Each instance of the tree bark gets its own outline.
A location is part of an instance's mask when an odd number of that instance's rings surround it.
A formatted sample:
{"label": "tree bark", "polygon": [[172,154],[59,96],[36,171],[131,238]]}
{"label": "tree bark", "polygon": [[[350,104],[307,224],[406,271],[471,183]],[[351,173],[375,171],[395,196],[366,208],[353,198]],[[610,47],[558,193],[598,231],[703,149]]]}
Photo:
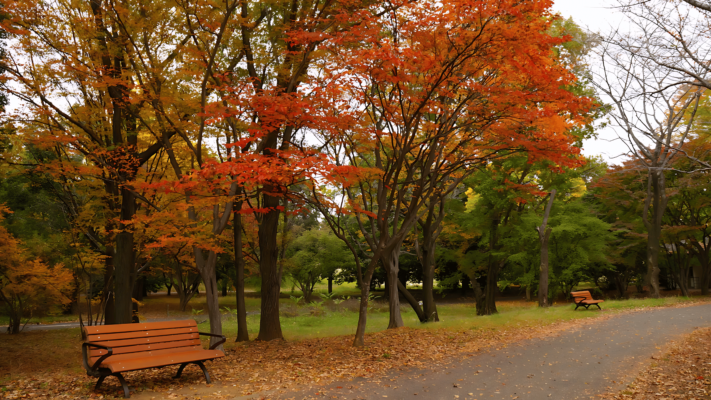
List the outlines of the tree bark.
{"label": "tree bark", "polygon": [[[259,228],[260,265],[261,281],[261,302],[260,329],[257,340],[269,341],[276,339],[284,340],[279,318],[279,300],[281,283],[277,267],[278,258],[277,233],[280,212],[278,208],[280,201],[279,197],[263,194],[263,207],[270,210],[262,218]],[[266,188],[265,191],[276,191],[276,188]]]}
{"label": "tree bark", "polygon": [[356,333],[354,339],[353,346],[357,347],[361,347],[365,346],[364,338],[366,327],[367,322],[368,300],[370,289],[370,279],[366,279],[361,286],[361,296],[359,304],[359,317],[357,325]]}
{"label": "tree bark", "polygon": [[[646,282],[651,286],[650,296],[654,298],[660,298],[660,293],[659,276],[660,270],[658,265],[659,261],[659,251],[661,235],[662,219],[666,205],[666,199],[664,191],[664,180],[660,173],[650,169],[649,176],[649,182],[651,186],[652,208],[652,217],[650,222],[644,215],[643,219],[648,231],[647,244],[647,271]],[[646,201],[645,214],[648,213],[649,205]]]}
{"label": "tree bark", "polygon": [[176,261],[176,263],[169,274],[169,278],[172,283],[173,279],[173,275],[175,275],[175,284],[173,285],[179,297],[179,305],[180,311],[185,312],[190,299],[197,293],[197,289],[199,286],[201,277],[199,273],[195,274],[191,277],[191,272],[183,272],[183,265]]}
{"label": "tree bark", "polygon": [[236,294],[236,302],[238,329],[236,342],[249,341],[246,316],[246,307],[244,291],[244,259],[242,243],[242,227],[241,214],[237,213],[242,209],[242,201],[236,201],[233,205],[234,214],[233,219],[234,253],[235,271],[235,278],[234,283]]}
{"label": "tree bark", "polygon": [[711,275],[709,272],[710,265],[708,251],[707,246],[700,243],[695,243],[694,245],[696,252],[696,257],[699,262],[700,266],[701,274],[700,278],[701,294],[704,295],[709,295],[709,282]]}
{"label": "tree bark", "polygon": [[400,245],[398,244],[390,251],[383,254],[382,261],[386,272],[388,284],[387,288],[389,307],[389,320],[388,329],[393,329],[405,326],[401,317],[398,286],[398,281]]}
{"label": "tree bark", "polygon": [[472,286],[474,293],[475,300],[476,304],[476,314],[479,316],[486,315],[486,308],[485,295],[481,288],[479,282],[475,278],[471,278]]}
{"label": "tree bark", "polygon": [[109,240],[107,240],[106,253],[104,277],[104,285],[102,293],[102,302],[105,310],[104,313],[104,324],[108,325],[116,323],[114,301],[114,270],[113,266],[114,258],[114,252],[113,243]]}
{"label": "tree bark", "polygon": [[10,323],[8,329],[8,333],[11,334],[19,334],[20,332],[21,319],[17,316],[11,315],[10,319]]}
{"label": "tree bark", "polygon": [[171,296],[171,292],[173,285],[172,278],[170,281],[165,275],[164,273],[164,278],[167,281],[165,285],[167,290],[167,295],[168,297]]}
{"label": "tree bark", "polygon": [[[210,325],[210,333],[220,335],[222,334],[222,320],[219,305],[218,293],[219,291],[216,278],[216,253],[213,251],[207,251],[207,257],[204,257],[204,250],[194,245],[193,249],[195,258],[198,265],[197,266],[205,286],[205,295],[206,303]],[[211,337],[210,342],[211,347],[215,343],[219,341],[219,338]],[[216,348],[222,350],[222,344]]]}
{"label": "tree bark", "polygon": [[[116,234],[116,252],[114,258],[114,270],[115,292],[114,302],[115,316],[115,324],[122,324],[131,323],[132,319],[132,290],[135,265],[134,238],[131,226],[119,223],[120,232]],[[122,188],[121,193],[122,197],[121,216],[121,221],[128,221],[132,219],[135,213],[135,198],[132,192],[126,188]]]}
{"label": "tree bark", "polygon": [[542,224],[536,228],[539,238],[541,248],[540,259],[539,291],[538,294],[539,307],[546,307],[550,306],[548,297],[549,275],[549,265],[548,242],[552,231],[550,227],[547,227],[547,223],[555,196],[557,190],[553,189],[550,194],[550,197],[545,209]]}
{"label": "tree bark", "polygon": [[134,284],[133,287],[133,298],[139,301],[142,301],[144,297],[145,287],[145,277],[141,277],[137,279],[136,279]]}
{"label": "tree bark", "polygon": [[416,313],[420,322],[427,322],[427,319],[423,311],[418,302],[407,289],[403,283],[398,280],[397,284],[399,292],[400,292]]}
{"label": "tree bark", "polygon": [[498,313],[496,306],[496,297],[498,293],[498,274],[501,267],[495,262],[491,262],[487,272],[487,283],[484,289],[484,301],[483,314],[479,315],[492,315]]}
{"label": "tree bark", "polygon": [[[420,252],[416,241],[417,253],[422,267],[423,277],[423,300],[424,314],[427,322],[438,322],[439,320],[436,304],[434,298],[435,253],[436,249],[436,242],[442,230],[442,223],[445,213],[444,202],[445,198],[442,196],[431,199],[427,216],[422,224],[423,242],[422,251]],[[439,205],[439,210],[435,209]]]}
{"label": "tree bark", "polygon": [[629,276],[626,274],[617,272],[614,276],[616,289],[620,298],[627,298],[627,292],[629,285]]}

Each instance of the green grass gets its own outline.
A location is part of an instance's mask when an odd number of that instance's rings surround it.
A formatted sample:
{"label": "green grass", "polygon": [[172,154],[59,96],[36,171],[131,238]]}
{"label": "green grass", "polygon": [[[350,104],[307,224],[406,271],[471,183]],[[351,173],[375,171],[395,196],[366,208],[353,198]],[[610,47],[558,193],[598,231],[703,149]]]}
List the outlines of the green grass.
{"label": "green grass", "polygon": [[[79,319],[78,315],[73,315],[54,315],[48,316],[34,317],[30,318],[28,325],[37,323],[46,324],[56,323],[63,322],[78,322]],[[9,325],[9,317],[6,315],[0,315],[0,326],[5,325],[5,326]],[[23,324],[27,321],[24,317],[21,324]]]}
{"label": "green grass", "polygon": [[[491,316],[476,316],[475,304],[447,304],[437,306],[440,317],[440,323],[420,323],[415,314],[409,307],[403,307],[402,315],[405,326],[418,329],[449,329],[453,330],[472,329],[495,329],[514,326],[524,327],[545,325],[578,319],[594,318],[614,312],[644,307],[661,307],[691,300],[683,297],[670,297],[658,299],[609,300],[601,304],[604,311],[578,309],[572,304],[555,305],[546,309],[539,309],[535,303],[515,302],[499,302],[497,306],[499,313]],[[295,316],[282,315],[281,320],[283,334],[286,340],[295,340],[355,334],[358,317],[357,313],[349,310],[327,311],[322,315],[311,315],[310,311],[315,307],[301,306],[295,309],[292,303],[286,304],[282,303],[282,309]],[[378,308],[368,313],[367,332],[383,331],[388,327],[389,315],[382,303]],[[250,338],[256,338],[259,328],[259,315],[249,315],[247,319]],[[237,331],[236,318],[231,318],[222,325],[226,336],[235,338]],[[204,327],[208,327],[208,322],[204,322]]]}

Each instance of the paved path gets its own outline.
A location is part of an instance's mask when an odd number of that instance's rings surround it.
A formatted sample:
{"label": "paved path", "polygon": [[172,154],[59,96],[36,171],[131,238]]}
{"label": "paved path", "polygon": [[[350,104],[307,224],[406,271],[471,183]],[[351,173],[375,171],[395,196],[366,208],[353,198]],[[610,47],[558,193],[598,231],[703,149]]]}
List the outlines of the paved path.
{"label": "paved path", "polygon": [[[711,303],[687,308],[664,308],[627,314],[582,326],[550,339],[533,339],[524,341],[499,350],[493,350],[454,362],[439,371],[413,369],[403,370],[377,380],[358,380],[334,383],[325,387],[315,386],[305,391],[278,395],[270,394],[267,398],[290,399],[319,398],[352,399],[415,399],[419,400],[442,399],[524,399],[528,400],[547,399],[587,399],[597,394],[621,391],[632,380],[640,368],[650,363],[652,355],[660,355],[664,345],[698,327],[711,326]],[[258,395],[244,398],[260,399]]]}

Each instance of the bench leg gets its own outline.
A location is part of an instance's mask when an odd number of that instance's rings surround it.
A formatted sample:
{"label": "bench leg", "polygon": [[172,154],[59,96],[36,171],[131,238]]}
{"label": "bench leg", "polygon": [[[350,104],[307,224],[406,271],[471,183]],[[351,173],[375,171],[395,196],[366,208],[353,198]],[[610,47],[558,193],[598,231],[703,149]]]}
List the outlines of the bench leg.
{"label": "bench leg", "polygon": [[594,304],[599,308],[597,309],[601,310],[601,306],[600,308],[599,304]]}
{"label": "bench leg", "polygon": [[189,363],[184,363],[182,364],[181,364],[176,374],[173,378],[174,379],[176,379],[180,377],[184,369]]}
{"label": "bench leg", "polygon": [[574,311],[578,309],[581,305],[582,304],[577,304],[576,302],[576,307]]}
{"label": "bench leg", "polygon": [[210,384],[211,382],[209,374],[203,362],[201,361],[199,361],[195,363],[200,367],[203,372],[207,383]]}
{"label": "bench leg", "polygon": [[100,376],[95,386],[94,390],[98,390],[105,379],[107,375],[103,375],[101,376]]}
{"label": "bench leg", "polygon": [[120,373],[116,373],[112,375],[115,376],[120,382],[122,386],[124,393],[124,398],[130,398],[130,391],[128,386],[125,380],[121,374]]}
{"label": "bench leg", "polygon": [[189,364],[195,364],[199,366],[204,374],[207,383],[210,384],[211,380],[208,372],[203,362],[202,361],[198,361],[196,362],[184,363],[180,365],[180,366],[177,373],[176,374],[172,379],[176,379],[180,377],[185,367]]}

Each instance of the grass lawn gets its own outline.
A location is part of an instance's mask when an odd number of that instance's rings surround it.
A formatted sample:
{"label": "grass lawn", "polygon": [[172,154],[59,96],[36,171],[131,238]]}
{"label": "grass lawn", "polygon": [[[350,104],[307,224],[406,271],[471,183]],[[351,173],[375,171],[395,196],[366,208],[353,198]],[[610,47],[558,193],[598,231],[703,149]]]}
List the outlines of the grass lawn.
{"label": "grass lawn", "polygon": [[[501,327],[513,327],[538,326],[576,319],[594,318],[614,312],[645,307],[661,307],[690,301],[700,298],[668,297],[659,299],[609,300],[601,304],[603,311],[578,309],[574,311],[575,306],[571,304],[555,305],[547,309],[538,309],[537,303],[513,302],[497,302],[498,314],[487,316],[476,316],[475,304],[446,304],[438,305],[440,323],[420,323],[416,315],[408,305],[402,305],[402,316],[406,327],[433,330],[494,329]],[[355,334],[358,314],[352,310],[356,300],[351,300],[348,308],[340,311],[329,311],[327,307],[293,306],[292,302],[282,300],[282,310],[289,310],[281,316],[282,331],[286,340],[299,340]],[[367,332],[377,332],[387,329],[389,318],[386,304],[382,303],[368,315]],[[259,314],[248,315],[248,329],[251,339],[256,338],[259,328]],[[226,335],[235,337],[237,332],[236,318],[230,318],[222,324]],[[203,326],[207,329],[210,323],[204,322]]]}

